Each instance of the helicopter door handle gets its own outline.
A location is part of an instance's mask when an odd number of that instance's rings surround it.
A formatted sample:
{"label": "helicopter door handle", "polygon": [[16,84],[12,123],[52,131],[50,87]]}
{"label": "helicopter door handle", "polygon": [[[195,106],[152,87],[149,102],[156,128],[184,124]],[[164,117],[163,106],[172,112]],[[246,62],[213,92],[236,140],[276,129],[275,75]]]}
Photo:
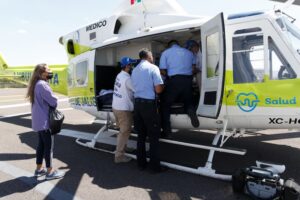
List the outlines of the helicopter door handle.
{"label": "helicopter door handle", "polygon": [[232,94],[234,90],[232,89],[231,89],[227,91],[227,97],[226,95],[227,98]]}

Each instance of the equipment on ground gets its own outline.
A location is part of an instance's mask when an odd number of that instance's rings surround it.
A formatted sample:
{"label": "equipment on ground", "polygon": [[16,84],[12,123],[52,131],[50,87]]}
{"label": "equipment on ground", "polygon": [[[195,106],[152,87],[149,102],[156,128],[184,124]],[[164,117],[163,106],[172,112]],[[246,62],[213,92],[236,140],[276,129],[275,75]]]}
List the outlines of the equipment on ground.
{"label": "equipment on ground", "polygon": [[253,199],[270,200],[276,199],[287,200],[300,200],[300,188],[298,184],[294,180],[290,179],[284,181],[280,176],[285,170],[285,166],[266,162],[256,161],[256,166],[253,166],[238,170],[232,177],[232,183],[233,191],[241,193],[243,192],[248,195]]}

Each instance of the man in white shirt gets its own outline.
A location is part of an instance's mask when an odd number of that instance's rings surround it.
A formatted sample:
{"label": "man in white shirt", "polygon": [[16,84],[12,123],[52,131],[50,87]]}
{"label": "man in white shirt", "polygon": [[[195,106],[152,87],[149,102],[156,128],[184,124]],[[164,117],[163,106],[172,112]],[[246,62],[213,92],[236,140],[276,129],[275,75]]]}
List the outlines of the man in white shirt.
{"label": "man in white shirt", "polygon": [[113,99],[112,105],[114,116],[115,114],[116,122],[120,129],[119,133],[117,137],[117,143],[114,161],[117,163],[128,162],[132,159],[125,156],[125,148],[132,129],[133,119],[133,111],[134,107],[133,102],[133,89],[131,80],[130,73],[132,69],[132,64],[137,61],[127,57],[123,57],[121,60],[121,66],[122,70],[117,76],[115,81]]}

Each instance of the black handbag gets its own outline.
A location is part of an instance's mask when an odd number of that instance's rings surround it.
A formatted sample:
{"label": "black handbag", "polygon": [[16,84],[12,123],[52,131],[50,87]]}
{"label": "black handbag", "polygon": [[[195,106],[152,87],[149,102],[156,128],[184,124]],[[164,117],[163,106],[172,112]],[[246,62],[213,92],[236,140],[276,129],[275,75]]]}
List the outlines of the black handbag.
{"label": "black handbag", "polygon": [[60,132],[61,130],[62,125],[64,120],[64,114],[56,109],[52,107],[50,107],[49,110],[49,128],[51,132],[52,135],[54,135]]}

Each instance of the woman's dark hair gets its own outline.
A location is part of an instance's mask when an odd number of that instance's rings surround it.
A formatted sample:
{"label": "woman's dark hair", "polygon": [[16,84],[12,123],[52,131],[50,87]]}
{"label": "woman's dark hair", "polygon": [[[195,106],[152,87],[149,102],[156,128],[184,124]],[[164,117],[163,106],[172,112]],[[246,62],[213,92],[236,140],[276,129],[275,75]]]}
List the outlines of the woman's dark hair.
{"label": "woman's dark hair", "polygon": [[149,55],[151,52],[149,49],[145,48],[144,48],[140,50],[139,54],[139,58],[142,59],[147,59]]}
{"label": "woman's dark hair", "polygon": [[46,70],[46,68],[47,64],[43,63],[36,65],[36,66],[32,75],[31,79],[29,83],[27,92],[26,97],[26,99],[27,97],[32,105],[34,102],[34,92],[35,86],[38,81],[42,79],[42,75]]}

